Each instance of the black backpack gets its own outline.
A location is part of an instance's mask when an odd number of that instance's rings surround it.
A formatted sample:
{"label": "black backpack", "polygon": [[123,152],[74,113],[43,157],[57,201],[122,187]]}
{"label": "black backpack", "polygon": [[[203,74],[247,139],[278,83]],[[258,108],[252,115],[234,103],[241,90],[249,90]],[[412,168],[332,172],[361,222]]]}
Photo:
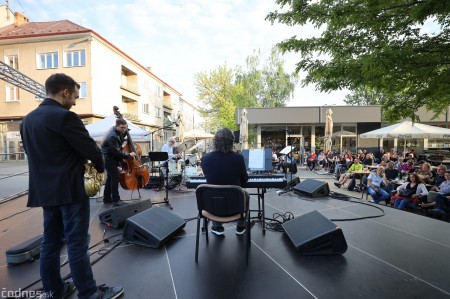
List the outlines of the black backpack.
{"label": "black backpack", "polygon": [[348,185],[347,189],[350,191],[353,191],[354,190],[356,185],[356,180],[354,175],[353,177]]}

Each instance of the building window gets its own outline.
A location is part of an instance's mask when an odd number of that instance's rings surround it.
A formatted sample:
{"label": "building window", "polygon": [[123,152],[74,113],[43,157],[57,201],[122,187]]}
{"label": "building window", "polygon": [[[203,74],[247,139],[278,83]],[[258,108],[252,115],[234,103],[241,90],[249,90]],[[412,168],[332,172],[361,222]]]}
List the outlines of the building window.
{"label": "building window", "polygon": [[6,56],[5,63],[9,65],[11,67],[17,70],[19,69],[18,55],[14,55],[12,56]]}
{"label": "building window", "polygon": [[80,85],[79,94],[79,98],[87,98],[86,82],[78,82]]}
{"label": "building window", "polygon": [[38,54],[38,69],[58,68],[58,53],[56,52],[52,52],[50,53],[46,53]]}
{"label": "building window", "polygon": [[65,52],[65,60],[66,58],[65,65],[67,67],[74,67],[85,66],[86,64],[86,59],[85,50],[78,50],[74,51],[71,51]]}
{"label": "building window", "polygon": [[144,114],[149,114],[149,104],[147,104],[143,103],[142,106],[142,110]]}
{"label": "building window", "polygon": [[6,86],[6,97],[5,95],[6,102],[20,101],[19,100],[19,89],[18,87],[10,86]]}
{"label": "building window", "polygon": [[155,116],[159,118],[161,117],[161,111],[160,107],[155,107]]}

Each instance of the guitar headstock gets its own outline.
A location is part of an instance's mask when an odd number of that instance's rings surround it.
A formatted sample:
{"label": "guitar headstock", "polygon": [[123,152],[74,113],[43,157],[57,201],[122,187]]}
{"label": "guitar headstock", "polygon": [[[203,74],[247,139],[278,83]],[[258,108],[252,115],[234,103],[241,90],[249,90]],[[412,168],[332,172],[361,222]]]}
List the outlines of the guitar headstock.
{"label": "guitar headstock", "polygon": [[119,118],[123,118],[122,114],[119,112],[119,108],[117,106],[113,106],[113,111],[116,117]]}

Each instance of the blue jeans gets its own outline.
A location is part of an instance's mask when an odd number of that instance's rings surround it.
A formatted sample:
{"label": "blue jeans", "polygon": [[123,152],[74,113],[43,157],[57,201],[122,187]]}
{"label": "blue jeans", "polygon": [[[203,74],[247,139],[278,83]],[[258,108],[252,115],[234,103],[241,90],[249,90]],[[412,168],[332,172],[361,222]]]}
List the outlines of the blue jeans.
{"label": "blue jeans", "polygon": [[408,205],[409,206],[413,208],[415,208],[416,204],[415,202],[411,202],[410,200],[406,199],[396,199],[394,203],[394,208],[399,209],[404,209],[404,207]]}
{"label": "blue jeans", "polygon": [[44,227],[44,233],[40,253],[40,273],[44,290],[48,293],[55,293],[61,291],[64,283],[61,277],[60,268],[60,252],[64,243],[63,239],[66,238],[69,264],[73,280],[77,288],[79,298],[86,298],[96,291],[96,283],[94,279],[90,263],[90,258],[88,254],[89,238],[89,234],[90,206],[89,199],[84,199],[73,203],[59,206],[43,207]]}
{"label": "blue jeans", "polygon": [[389,197],[389,195],[385,190],[380,187],[377,187],[377,191],[376,191],[370,186],[368,186],[368,192],[372,197],[375,203],[378,203],[382,201],[386,201]]}

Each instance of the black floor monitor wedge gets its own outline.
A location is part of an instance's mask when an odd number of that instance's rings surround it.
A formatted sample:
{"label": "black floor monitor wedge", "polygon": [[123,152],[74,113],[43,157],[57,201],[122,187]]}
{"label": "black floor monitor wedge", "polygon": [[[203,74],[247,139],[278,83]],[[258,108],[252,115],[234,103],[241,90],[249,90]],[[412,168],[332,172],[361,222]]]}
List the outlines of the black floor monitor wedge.
{"label": "black floor monitor wedge", "polygon": [[336,225],[317,211],[314,211],[295,218],[282,224],[283,228],[285,232],[300,255],[328,255],[343,254],[347,249],[347,244],[341,228]]}
{"label": "black floor monitor wedge", "polygon": [[306,179],[294,187],[293,190],[298,193],[312,197],[319,197],[328,196],[330,192],[330,190],[327,182],[311,179]]}
{"label": "black floor monitor wedge", "polygon": [[109,225],[115,228],[121,228],[124,224],[126,219],[134,215],[150,208],[151,208],[152,204],[150,200],[143,200],[145,201],[140,201],[122,206],[116,207],[103,212],[99,214],[99,218],[102,223]]}
{"label": "black floor monitor wedge", "polygon": [[158,208],[154,207],[129,218],[126,221],[123,233],[123,239],[131,243],[153,248],[158,248],[165,242],[173,236],[184,227],[187,221],[163,208]]}

